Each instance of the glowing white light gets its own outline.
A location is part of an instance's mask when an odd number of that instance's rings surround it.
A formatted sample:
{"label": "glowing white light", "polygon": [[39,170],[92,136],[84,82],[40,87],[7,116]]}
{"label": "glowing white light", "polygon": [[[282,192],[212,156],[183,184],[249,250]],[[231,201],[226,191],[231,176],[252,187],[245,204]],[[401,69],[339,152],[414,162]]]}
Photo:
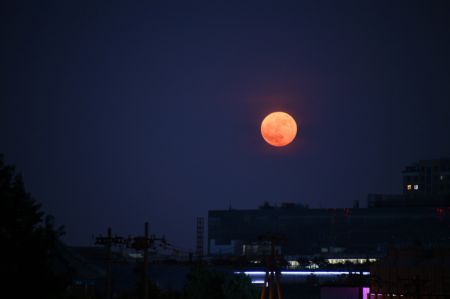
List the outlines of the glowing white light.
{"label": "glowing white light", "polygon": [[239,274],[243,273],[247,275],[265,275],[266,272],[262,271],[245,271],[243,272],[234,272],[235,274]]}

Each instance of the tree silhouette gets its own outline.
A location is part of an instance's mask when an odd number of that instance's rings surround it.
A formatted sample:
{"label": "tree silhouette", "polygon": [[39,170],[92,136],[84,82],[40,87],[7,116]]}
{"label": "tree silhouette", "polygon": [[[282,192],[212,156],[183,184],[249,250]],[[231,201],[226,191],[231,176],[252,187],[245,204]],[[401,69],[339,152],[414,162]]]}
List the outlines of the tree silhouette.
{"label": "tree silhouette", "polygon": [[247,276],[243,274],[238,275],[205,268],[199,268],[191,270],[193,271],[188,275],[185,290],[187,299],[253,299],[258,297],[259,289],[251,284],[251,279]]}
{"label": "tree silhouette", "polygon": [[25,189],[23,180],[21,175],[16,173],[14,166],[8,165],[3,162],[3,157],[0,153],[0,236],[2,252],[0,256],[0,274],[2,278],[2,294],[11,294],[11,298],[24,298],[31,294],[33,298],[56,298],[60,297],[65,288],[66,278],[53,272],[51,266],[51,258],[54,253],[56,243],[63,232],[54,228],[53,223],[53,218],[44,214],[41,210],[41,205],[37,203]]}

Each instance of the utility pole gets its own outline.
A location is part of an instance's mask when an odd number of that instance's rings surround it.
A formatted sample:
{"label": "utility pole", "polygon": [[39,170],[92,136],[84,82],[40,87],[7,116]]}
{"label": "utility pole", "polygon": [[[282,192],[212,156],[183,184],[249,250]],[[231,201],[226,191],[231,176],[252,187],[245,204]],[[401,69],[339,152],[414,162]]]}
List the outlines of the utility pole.
{"label": "utility pole", "polygon": [[269,299],[274,299],[274,292],[276,287],[277,295],[277,299],[282,299],[282,292],[280,282],[280,278],[281,274],[278,268],[277,256],[276,249],[276,245],[280,245],[284,238],[279,236],[273,235],[269,235],[267,236],[260,236],[259,239],[261,241],[270,242],[270,256],[266,260],[266,267],[264,283],[262,287],[260,299],[265,299],[267,290],[268,288]]}
{"label": "utility pole", "polygon": [[143,287],[143,299],[149,299],[149,281],[148,272],[149,254],[148,249],[153,246],[155,241],[160,241],[165,244],[166,242],[164,237],[160,238],[157,238],[154,236],[149,235],[148,222],[145,222],[144,229],[144,236],[129,238],[128,243],[127,241],[127,246],[143,252],[143,267],[142,271]]}
{"label": "utility pole", "polygon": [[113,240],[112,235],[112,231],[111,227],[108,227],[107,231],[107,235],[108,236],[104,237],[101,235],[97,236],[95,244],[99,245],[103,245],[106,249],[107,253],[106,264],[106,280],[105,287],[106,299],[111,299],[112,292],[111,288],[112,288],[111,278],[112,260],[112,244]]}
{"label": "utility pole", "polygon": [[104,237],[101,235],[97,236],[95,244],[102,245],[106,248],[107,252],[107,256],[106,277],[105,292],[106,290],[106,299],[111,299],[112,291],[111,292],[112,285],[111,281],[112,257],[112,244],[113,240],[112,235],[112,231],[111,227],[108,227],[107,231],[107,235],[108,236]]}
{"label": "utility pole", "polygon": [[112,264],[113,260],[112,255],[112,246],[119,245],[126,245],[127,248],[131,248],[143,252],[143,270],[142,268],[143,290],[142,295],[143,299],[149,299],[149,279],[148,275],[149,253],[149,249],[154,245],[155,241],[159,241],[163,244],[168,245],[164,237],[157,238],[153,235],[149,235],[149,231],[148,222],[145,222],[144,227],[144,235],[142,236],[125,238],[115,235],[113,238],[111,226],[107,230],[107,236],[98,235],[96,238],[95,244],[104,246],[107,252],[106,267],[105,299],[112,299]]}
{"label": "utility pole", "polygon": [[148,268],[147,270],[148,262],[148,248],[150,244],[149,245],[148,226],[148,222],[145,222],[145,229],[144,227],[145,232],[144,236],[146,241],[146,245],[148,245],[144,247],[144,259],[143,278],[143,289],[144,287],[143,293],[144,299],[148,299],[148,272],[147,274]]}
{"label": "utility pole", "polygon": [[108,228],[107,237],[107,245],[106,243],[107,251],[107,271],[106,290],[106,297],[107,299],[111,299],[112,291],[112,284],[111,279],[112,279],[111,275],[112,267],[111,262],[112,264],[112,231],[111,227]]}
{"label": "utility pole", "polygon": [[143,252],[143,267],[142,271],[143,287],[143,294],[142,292],[143,299],[149,299],[149,283],[148,272],[149,254],[148,249],[153,245],[155,241],[159,241],[165,244],[167,244],[164,237],[158,238],[149,234],[148,222],[145,222],[144,229],[144,236],[132,237],[125,238],[118,236],[112,236],[112,229],[109,227],[107,231],[107,236],[105,237],[101,235],[97,236],[95,244],[102,245],[106,248],[107,252],[106,281],[106,299],[112,299],[112,277],[111,273],[112,267],[112,246],[117,245],[126,245],[127,248],[132,248]]}
{"label": "utility pole", "polygon": [[125,242],[124,238],[117,236],[112,237],[112,231],[111,227],[108,227],[107,232],[106,238],[101,235],[97,236],[96,239],[95,244],[99,245],[103,245],[107,250],[106,281],[105,287],[106,299],[111,299],[112,297],[112,246],[119,244],[124,244]]}

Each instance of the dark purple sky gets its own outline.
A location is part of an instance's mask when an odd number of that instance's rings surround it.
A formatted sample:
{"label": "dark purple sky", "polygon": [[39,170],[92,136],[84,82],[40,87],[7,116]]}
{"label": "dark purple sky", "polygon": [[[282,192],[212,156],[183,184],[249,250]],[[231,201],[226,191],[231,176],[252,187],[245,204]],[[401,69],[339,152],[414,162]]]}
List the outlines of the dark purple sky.
{"label": "dark purple sky", "polygon": [[[356,1],[352,3],[313,1],[302,4],[298,1],[270,3],[258,0],[223,4],[164,1],[145,5],[124,1],[120,4],[66,1],[44,4],[39,1],[2,3],[0,9],[1,34],[0,131],[0,152],[24,174],[27,187],[67,231],[66,241],[70,244],[88,244],[92,234],[102,232],[110,224],[119,234],[140,233],[144,222],[149,221],[152,232],[166,235],[169,240],[182,247],[194,247],[195,216],[206,216],[209,209],[238,208],[255,208],[264,201],[279,203],[286,201],[306,203],[313,207],[351,207],[353,200],[365,200],[367,193],[401,193],[401,171],[404,165],[419,159],[450,157],[450,11],[443,1]],[[275,110],[290,112],[300,124],[299,137],[287,148],[272,148],[260,137],[259,126],[264,115]]]}

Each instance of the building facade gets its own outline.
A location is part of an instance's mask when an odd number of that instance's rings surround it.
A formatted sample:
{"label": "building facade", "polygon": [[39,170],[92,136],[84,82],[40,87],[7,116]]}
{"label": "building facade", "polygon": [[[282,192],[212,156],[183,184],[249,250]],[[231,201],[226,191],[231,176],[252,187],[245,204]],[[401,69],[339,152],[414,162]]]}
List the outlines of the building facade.
{"label": "building facade", "polygon": [[450,249],[426,249],[419,246],[415,247],[389,250],[388,255],[372,266],[370,271],[373,278],[371,282],[369,298],[374,299],[397,298],[411,299],[420,298],[425,299],[450,298]]}
{"label": "building facade", "polygon": [[450,208],[371,208],[349,209],[286,209],[279,207],[268,209],[209,211],[208,218],[208,255],[243,255],[245,247],[258,241],[259,236],[265,234],[285,235],[286,242],[282,246],[282,255],[308,255],[321,254],[326,255],[349,254],[357,256],[363,256],[367,254],[382,255],[388,247],[396,245],[405,245],[417,243],[438,244],[450,241]]}
{"label": "building facade", "polygon": [[259,209],[245,210],[214,210],[208,212],[208,255],[241,255],[245,253],[244,249],[258,242],[258,237],[265,234],[284,235],[286,242],[281,245],[282,255],[299,255],[350,256],[383,255],[389,247],[399,245],[409,245],[419,243],[440,245],[450,243],[450,200],[448,185],[450,180],[449,159],[420,161],[408,167],[403,171],[404,185],[404,193],[396,195],[374,194],[368,196],[368,208],[361,208],[355,204],[354,208],[334,209],[311,209],[304,205],[285,204],[278,207],[263,205]]}
{"label": "building facade", "polygon": [[411,199],[423,198],[428,199],[448,199],[450,196],[450,159],[443,159],[429,160],[421,160],[406,167],[402,173],[403,175],[403,194],[407,197]]}

